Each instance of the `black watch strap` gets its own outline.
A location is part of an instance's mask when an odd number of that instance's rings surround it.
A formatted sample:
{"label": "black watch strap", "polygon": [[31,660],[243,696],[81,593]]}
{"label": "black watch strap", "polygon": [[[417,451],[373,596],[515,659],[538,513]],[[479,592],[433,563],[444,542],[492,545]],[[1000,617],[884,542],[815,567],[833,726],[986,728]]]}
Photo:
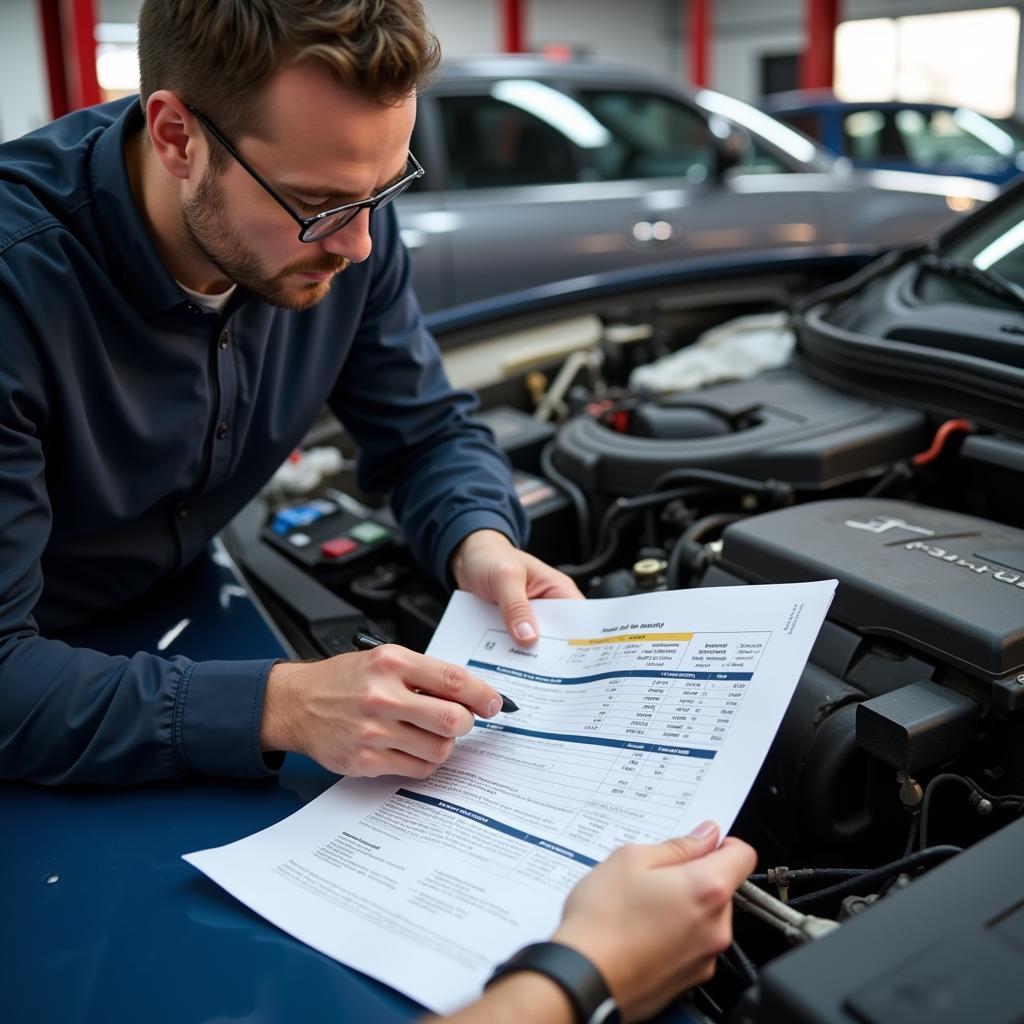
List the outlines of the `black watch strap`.
{"label": "black watch strap", "polygon": [[584,956],[570,947],[554,942],[542,942],[526,946],[496,968],[489,980],[485,983],[485,988],[502,976],[519,971],[534,971],[545,975],[565,991],[574,1008],[578,1024],[619,1024],[621,1018],[617,1004],[599,970]]}

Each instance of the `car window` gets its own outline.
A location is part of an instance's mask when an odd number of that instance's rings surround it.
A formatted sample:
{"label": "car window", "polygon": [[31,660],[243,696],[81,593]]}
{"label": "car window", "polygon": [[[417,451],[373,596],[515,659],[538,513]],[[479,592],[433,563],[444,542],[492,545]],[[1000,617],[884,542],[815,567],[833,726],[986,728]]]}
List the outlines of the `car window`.
{"label": "car window", "polygon": [[456,189],[474,189],[573,182],[579,179],[572,144],[558,128],[518,105],[490,95],[438,97],[449,165],[449,187]]}
{"label": "car window", "polygon": [[450,188],[466,189],[644,178],[686,177],[702,181],[709,173],[713,150],[711,134],[705,116],[685,104],[665,95],[629,90],[585,90],[571,95],[541,81],[509,79],[493,83],[487,95],[442,95],[438,99],[450,166]]}
{"label": "car window", "polygon": [[713,150],[711,134],[705,117],[685,104],[664,95],[626,90],[581,90],[578,94],[582,104],[608,132],[605,145],[589,147],[585,152],[588,177],[601,180],[640,178],[687,177],[701,181],[709,172]]}
{"label": "car window", "polygon": [[744,140],[741,156],[737,167],[738,171],[745,174],[768,174],[789,173],[792,169],[788,166],[783,164],[768,147],[748,134]]}
{"label": "car window", "polygon": [[914,109],[906,109],[897,112],[895,118],[896,124],[911,159],[914,163],[923,165],[941,162],[956,162],[978,157],[998,158],[999,154],[994,148],[973,132],[966,130],[955,110],[922,111]]}
{"label": "car window", "polygon": [[846,153],[851,159],[864,161],[885,160],[905,161],[907,157],[904,143],[897,129],[890,112],[876,109],[861,109],[846,115],[841,123]]}

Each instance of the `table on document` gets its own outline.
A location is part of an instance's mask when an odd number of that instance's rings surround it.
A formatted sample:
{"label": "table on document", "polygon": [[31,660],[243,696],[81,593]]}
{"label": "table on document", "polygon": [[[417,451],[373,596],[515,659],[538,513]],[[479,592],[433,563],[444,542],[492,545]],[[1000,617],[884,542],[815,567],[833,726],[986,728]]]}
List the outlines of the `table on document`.
{"label": "table on document", "polygon": [[[520,705],[520,712],[491,721],[478,721],[475,731],[458,745],[455,755],[418,791],[446,793],[448,800],[486,796],[492,813],[504,805],[518,822],[525,816],[548,838],[592,852],[606,852],[627,841],[652,841],[672,833],[727,735],[770,638],[770,632],[647,632],[571,638],[544,636],[531,648],[519,648],[503,630],[485,630],[466,665]],[[544,673],[531,671],[530,664],[543,664]]]}

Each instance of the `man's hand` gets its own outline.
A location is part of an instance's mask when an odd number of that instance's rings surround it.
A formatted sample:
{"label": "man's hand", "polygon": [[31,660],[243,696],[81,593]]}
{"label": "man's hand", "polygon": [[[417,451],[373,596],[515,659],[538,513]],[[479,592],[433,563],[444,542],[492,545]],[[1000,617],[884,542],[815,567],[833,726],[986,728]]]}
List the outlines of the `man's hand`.
{"label": "man's hand", "polygon": [[533,598],[582,598],[580,591],[569,577],[534,557],[516,548],[504,534],[493,530],[478,530],[468,535],[455,550],[451,560],[452,573],[459,587],[485,600],[498,604],[507,628],[521,644],[533,643],[538,637],[537,623],[529,604]]}
{"label": "man's hand", "polygon": [[716,850],[718,828],[707,822],[689,836],[653,845],[630,845],[619,848],[576,885],[565,903],[562,922],[552,939],[571,946],[589,958],[602,973],[627,1020],[647,1019],[678,993],[709,980],[714,973],[715,957],[731,945],[731,895],[756,867],[756,853],[740,840],[729,838]]}
{"label": "man's hand", "polygon": [[473,726],[473,713],[489,719],[501,709],[501,698],[497,691],[461,667],[393,645],[385,645],[366,652],[343,654],[317,663],[278,663],[268,677],[261,730],[262,749],[305,753],[333,772],[358,776],[398,775],[424,779],[449,757],[456,737],[467,734]]}

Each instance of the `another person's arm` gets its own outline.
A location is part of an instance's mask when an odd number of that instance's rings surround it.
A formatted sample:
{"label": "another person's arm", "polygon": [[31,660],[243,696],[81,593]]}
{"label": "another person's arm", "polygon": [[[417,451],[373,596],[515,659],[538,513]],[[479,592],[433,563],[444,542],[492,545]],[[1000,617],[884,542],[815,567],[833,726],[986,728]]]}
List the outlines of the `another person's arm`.
{"label": "another person's arm", "polygon": [[[626,1022],[644,1020],[659,1011],[675,996],[712,978],[716,958],[731,942],[731,896],[755,867],[756,855],[747,844],[729,837],[717,850],[718,829],[708,823],[689,836],[649,846],[633,845],[620,848],[579,882],[566,900],[561,923],[551,938],[583,954],[600,971]],[[498,979],[476,1002],[444,1019],[452,1024],[573,1024],[575,1017],[569,998],[557,984],[539,973],[523,970]]]}

